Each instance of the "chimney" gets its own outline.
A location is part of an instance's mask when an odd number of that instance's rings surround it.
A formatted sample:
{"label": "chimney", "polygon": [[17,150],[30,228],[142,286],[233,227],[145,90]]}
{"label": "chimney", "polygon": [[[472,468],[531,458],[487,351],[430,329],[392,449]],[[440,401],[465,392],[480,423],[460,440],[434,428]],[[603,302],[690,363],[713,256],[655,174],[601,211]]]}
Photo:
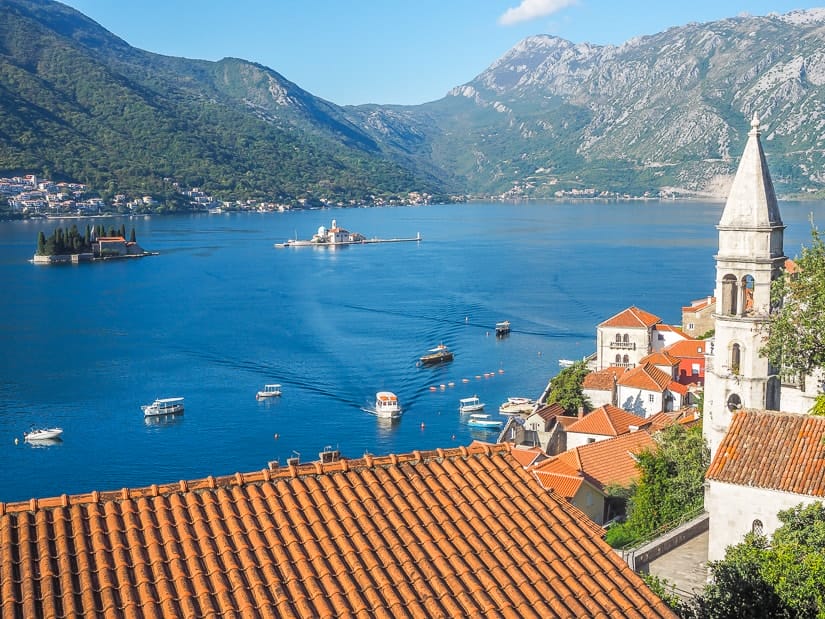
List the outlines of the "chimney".
{"label": "chimney", "polygon": [[578,408],[578,417],[579,419],[583,418],[584,414],[584,411],[583,406],[580,405]]}

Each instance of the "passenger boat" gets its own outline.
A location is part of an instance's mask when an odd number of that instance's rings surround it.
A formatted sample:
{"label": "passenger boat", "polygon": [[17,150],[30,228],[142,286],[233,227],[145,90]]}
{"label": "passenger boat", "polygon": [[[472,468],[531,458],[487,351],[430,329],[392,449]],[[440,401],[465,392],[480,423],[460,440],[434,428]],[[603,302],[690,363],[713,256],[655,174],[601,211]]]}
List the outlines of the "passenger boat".
{"label": "passenger boat", "polygon": [[483,410],[485,405],[480,400],[477,396],[472,396],[474,397],[463,398],[459,400],[459,413],[468,413]]}
{"label": "passenger boat", "polygon": [[266,384],[263,390],[258,391],[256,395],[256,399],[262,399],[272,397],[281,396],[281,384]]}
{"label": "passenger boat", "polygon": [[504,320],[506,321],[501,321],[496,323],[495,328],[495,332],[496,336],[500,337],[509,334],[510,330],[510,324],[509,320]]}
{"label": "passenger boat", "polygon": [[167,398],[157,399],[151,404],[141,406],[145,416],[152,416],[184,413],[184,398],[182,397]]}
{"label": "passenger boat", "polygon": [[507,415],[513,415],[532,412],[535,406],[535,401],[531,399],[523,397],[509,397],[499,408],[499,413]]}
{"label": "passenger boat", "polygon": [[559,359],[559,366],[562,368],[568,368],[573,366],[575,362],[575,361],[567,359]]}
{"label": "passenger boat", "polygon": [[54,439],[60,437],[63,432],[62,428],[55,427],[53,428],[33,428],[28,432],[24,434],[24,441],[34,441]]}
{"label": "passenger boat", "polygon": [[399,418],[403,412],[396,394],[388,391],[380,391],[376,393],[376,398],[374,408],[365,408],[364,410],[373,414],[380,418],[389,419]]}
{"label": "passenger boat", "polygon": [[447,346],[442,343],[431,349],[424,355],[420,357],[420,362],[425,365],[436,364],[453,360],[453,353],[449,350]]}
{"label": "passenger boat", "polygon": [[471,415],[467,423],[471,426],[491,429],[500,428],[504,423],[500,420],[493,419],[487,414],[480,414],[476,413]]}

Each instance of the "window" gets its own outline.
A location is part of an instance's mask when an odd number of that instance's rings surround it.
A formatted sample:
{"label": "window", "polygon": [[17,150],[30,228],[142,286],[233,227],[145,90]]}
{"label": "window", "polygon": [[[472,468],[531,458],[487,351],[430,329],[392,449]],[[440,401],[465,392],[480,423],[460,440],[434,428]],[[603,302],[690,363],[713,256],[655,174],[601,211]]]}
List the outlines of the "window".
{"label": "window", "polygon": [[689,330],[694,330],[695,328],[695,327],[694,323],[688,323],[687,328]]}
{"label": "window", "polygon": [[594,438],[588,438],[587,440],[587,444],[590,444],[595,442],[597,440]]}
{"label": "window", "polygon": [[737,314],[737,307],[738,289],[736,276],[729,274],[722,279],[722,313],[732,316]]}
{"label": "window", "polygon": [[658,334],[657,336],[659,341],[664,341],[664,339],[665,339],[663,334]]}
{"label": "window", "polygon": [[628,362],[629,364],[629,355],[624,355],[623,358],[623,363],[627,364]]}
{"label": "window", "polygon": [[621,355],[619,354],[617,354],[615,358],[615,362],[618,364],[621,363]]}
{"label": "window", "polygon": [[698,376],[700,373],[700,364],[694,362],[691,366],[691,375],[694,376]]}
{"label": "window", "polygon": [[738,343],[734,343],[731,348],[730,369],[731,373],[738,375],[740,371],[741,351],[740,345]]}
{"label": "window", "polygon": [[621,334],[616,334],[615,339],[615,340],[617,343],[621,343],[622,341],[622,339]]}
{"label": "window", "polygon": [[629,343],[629,335],[625,333],[623,336],[623,342],[625,343]]}
{"label": "window", "polygon": [[755,519],[752,524],[752,533],[755,535],[763,535],[764,526],[761,520]]}
{"label": "window", "polygon": [[649,402],[654,402],[655,398],[654,394],[650,393],[648,397],[649,397]]}

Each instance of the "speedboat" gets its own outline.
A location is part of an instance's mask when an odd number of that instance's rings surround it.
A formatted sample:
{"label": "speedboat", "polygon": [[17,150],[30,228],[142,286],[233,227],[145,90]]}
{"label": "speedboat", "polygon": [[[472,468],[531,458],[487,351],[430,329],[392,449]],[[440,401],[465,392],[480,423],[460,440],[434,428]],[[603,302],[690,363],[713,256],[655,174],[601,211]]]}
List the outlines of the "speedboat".
{"label": "speedboat", "polygon": [[402,409],[395,393],[387,391],[380,391],[376,393],[376,400],[373,408],[368,408],[364,409],[380,418],[389,419],[394,419],[400,417],[402,413]]}
{"label": "speedboat", "polygon": [[53,439],[60,437],[63,432],[62,428],[55,427],[53,428],[33,428],[28,432],[24,434],[24,441],[37,441]]}
{"label": "speedboat", "polygon": [[471,426],[485,428],[500,428],[503,424],[502,420],[493,419],[487,414],[480,414],[476,413],[471,415],[467,423]]}
{"label": "speedboat", "polygon": [[173,397],[171,398],[165,398],[157,399],[151,404],[141,406],[145,416],[149,416],[175,414],[184,413],[184,397]]}
{"label": "speedboat", "polygon": [[420,357],[420,362],[425,365],[440,363],[453,360],[453,353],[449,350],[447,346],[442,343],[431,349],[424,355]]}
{"label": "speedboat", "polygon": [[281,396],[281,384],[266,384],[263,390],[258,391],[256,395],[257,399],[262,399],[272,397]]}
{"label": "speedboat", "polygon": [[509,320],[504,320],[506,321],[501,321],[496,323],[495,328],[495,334],[500,337],[509,334],[510,330],[510,324]]}
{"label": "speedboat", "polygon": [[459,400],[459,413],[468,413],[483,410],[485,405],[480,400],[477,396],[472,396],[474,397],[463,398]]}

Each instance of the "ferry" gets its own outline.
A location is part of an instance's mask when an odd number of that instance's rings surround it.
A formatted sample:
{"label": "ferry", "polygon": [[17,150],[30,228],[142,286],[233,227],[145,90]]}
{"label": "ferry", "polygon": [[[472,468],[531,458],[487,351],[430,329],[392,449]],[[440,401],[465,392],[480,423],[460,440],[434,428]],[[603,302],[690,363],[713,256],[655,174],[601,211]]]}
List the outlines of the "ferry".
{"label": "ferry", "polygon": [[373,414],[380,418],[387,419],[396,419],[400,417],[402,413],[402,409],[395,393],[387,391],[377,391],[374,407],[362,409]]}
{"label": "ferry", "polygon": [[176,414],[184,412],[184,397],[172,397],[157,399],[150,404],[141,406],[145,416],[150,416]]}

